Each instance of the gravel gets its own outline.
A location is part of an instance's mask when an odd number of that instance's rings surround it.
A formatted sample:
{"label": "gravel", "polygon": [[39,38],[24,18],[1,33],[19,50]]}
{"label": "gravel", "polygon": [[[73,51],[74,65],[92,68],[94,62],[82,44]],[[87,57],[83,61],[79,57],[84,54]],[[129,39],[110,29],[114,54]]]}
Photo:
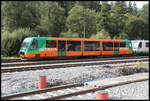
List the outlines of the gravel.
{"label": "gravel", "polygon": [[[105,90],[106,91],[108,92],[108,99],[111,100],[149,100],[149,80],[146,81],[138,82],[124,85],[110,88]],[[95,93],[89,93],[82,95],[75,96],[67,98],[64,99],[67,100],[96,100],[96,93],[98,92],[93,92]]]}
{"label": "gravel", "polygon": [[2,84],[1,88],[2,94],[12,93],[25,91],[28,90],[34,90],[38,88],[38,77],[41,75],[45,75],[46,77],[47,83],[47,87],[57,86],[60,85],[74,83],[80,83],[85,81],[92,80],[104,77],[114,76],[118,76],[120,75],[119,72],[117,74],[116,71],[118,69],[103,68],[103,66],[96,65],[94,66],[84,66],[65,68],[54,69],[44,70],[28,71],[22,72],[6,73],[2,73],[2,79],[1,77]]}
{"label": "gravel", "polygon": [[[74,67],[64,68],[54,69],[44,70],[28,71],[22,72],[6,73],[2,73],[1,76],[1,95],[11,93],[23,92],[27,91],[34,90],[38,89],[38,77],[41,75],[45,75],[46,77],[47,83],[47,87],[51,87],[61,85],[75,83],[81,83],[86,81],[94,80],[102,78],[112,77],[121,76],[122,74],[119,70],[118,68],[111,68],[111,65],[94,65],[92,66],[84,66]],[[141,88],[140,86],[139,88]]]}

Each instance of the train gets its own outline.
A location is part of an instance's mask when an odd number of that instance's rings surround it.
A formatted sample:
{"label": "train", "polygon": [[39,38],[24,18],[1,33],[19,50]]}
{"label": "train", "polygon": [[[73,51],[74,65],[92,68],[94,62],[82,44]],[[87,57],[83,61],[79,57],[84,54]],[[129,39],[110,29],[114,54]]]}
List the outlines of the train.
{"label": "train", "polygon": [[[76,38],[67,38],[49,37],[28,37],[24,39],[21,45],[21,47],[19,51],[19,56],[20,56],[22,60],[44,59],[49,58],[63,58],[76,57],[95,56],[111,56],[128,55],[132,55],[138,53],[136,52],[140,53],[136,50],[138,44],[136,43],[139,42],[140,42],[140,40],[135,42],[134,40],[120,40],[104,39],[100,39]],[[147,42],[149,43],[148,41],[142,41],[142,46],[144,42],[146,42],[146,47],[148,47]],[[148,53],[149,55],[149,51],[145,50],[148,52],[142,52],[144,53]],[[140,47],[142,48],[144,47]]]}
{"label": "train", "polygon": [[131,40],[132,48],[134,53],[133,54],[141,55],[148,54],[149,54],[149,41],[147,40]]}

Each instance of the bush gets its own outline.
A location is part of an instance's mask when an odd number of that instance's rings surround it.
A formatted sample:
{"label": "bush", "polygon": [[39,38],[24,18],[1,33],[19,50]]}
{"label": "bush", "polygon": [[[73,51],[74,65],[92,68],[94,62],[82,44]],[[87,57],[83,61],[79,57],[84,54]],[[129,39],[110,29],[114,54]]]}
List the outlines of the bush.
{"label": "bush", "polygon": [[73,33],[70,31],[66,32],[64,32],[60,33],[60,37],[73,38],[79,38],[79,34],[77,33]]}
{"label": "bush", "polygon": [[121,75],[130,75],[136,73],[147,72],[149,71],[145,68],[139,67],[140,68],[130,67],[126,67],[124,68],[120,68],[119,71]]}
{"label": "bush", "polygon": [[111,39],[111,38],[108,32],[106,32],[103,28],[102,30],[96,33],[97,34],[92,34],[90,37],[90,38],[95,39]]}
{"label": "bush", "polygon": [[[9,52],[9,44],[10,44],[11,34],[9,32],[6,31],[4,31],[4,33],[2,33],[2,40],[1,40],[1,46],[2,48],[1,48],[2,54],[3,56],[9,56],[10,55],[10,52]],[[4,34],[5,33],[5,34]]]}
{"label": "bush", "polygon": [[10,33],[6,31],[5,30],[2,34],[2,39],[1,43],[2,49],[2,55],[6,56],[10,56],[14,55],[12,56],[17,56],[18,53],[20,49],[21,44],[25,37],[29,37],[29,36],[31,37],[33,35],[30,29],[28,28],[20,28],[16,30],[15,30],[11,33]]}

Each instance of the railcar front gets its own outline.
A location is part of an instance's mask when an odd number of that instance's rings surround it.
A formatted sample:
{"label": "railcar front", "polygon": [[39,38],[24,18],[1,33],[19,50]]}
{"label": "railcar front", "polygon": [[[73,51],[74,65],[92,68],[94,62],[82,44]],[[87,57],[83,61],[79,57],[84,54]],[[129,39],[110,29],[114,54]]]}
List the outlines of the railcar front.
{"label": "railcar front", "polygon": [[28,58],[26,55],[28,51],[30,46],[33,39],[32,37],[27,37],[29,38],[25,38],[22,43],[21,46],[19,53],[19,54],[21,58],[21,59],[25,60],[29,59]]}
{"label": "railcar front", "polygon": [[21,50],[20,48],[19,54],[22,60],[27,60],[36,59],[40,59],[41,57],[41,52],[42,54],[44,49],[45,51],[45,38],[39,37],[28,37],[24,39],[21,45]]}
{"label": "railcar front", "polygon": [[132,45],[132,49],[133,49],[135,55],[139,55],[140,54],[141,55],[145,54],[149,54],[149,41],[147,40],[131,40]]}

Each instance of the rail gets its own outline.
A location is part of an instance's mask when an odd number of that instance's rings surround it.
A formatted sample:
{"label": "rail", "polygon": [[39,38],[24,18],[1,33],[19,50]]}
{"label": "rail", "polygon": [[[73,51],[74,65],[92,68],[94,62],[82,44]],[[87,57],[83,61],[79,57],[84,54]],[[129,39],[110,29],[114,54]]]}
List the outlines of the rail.
{"label": "rail", "polygon": [[[127,78],[125,78],[129,80],[123,80],[120,82],[115,83],[113,82],[114,83],[109,83],[105,85],[103,85],[93,88],[86,89],[74,92],[73,92],[66,94],[58,95],[46,98],[40,99],[41,100],[53,100],[60,99],[68,97],[80,95],[88,93],[93,92],[100,90],[103,90],[109,88],[123,85],[132,83],[144,81],[149,80],[148,75],[148,73],[143,73],[142,77],[141,74],[135,75],[134,75]],[[86,87],[87,85],[87,83],[82,84],[84,83],[80,84],[65,85],[57,87],[48,88],[40,90],[33,91],[24,93],[11,95],[4,96],[3,95],[1,99],[3,100],[7,100],[9,99],[22,97],[32,95],[39,94],[43,93],[50,92],[58,90],[66,89],[70,88],[70,89],[74,87]],[[134,79],[130,79],[128,78],[132,78],[131,77]],[[140,76],[138,77],[135,76]]]}
{"label": "rail", "polygon": [[63,68],[79,66],[88,65],[97,65],[108,64],[119,63],[123,63],[141,61],[147,61],[150,59],[148,58],[144,58],[142,59],[132,59],[116,60],[111,60],[101,61],[97,61],[81,62],[65,63],[49,64],[33,65],[25,66],[9,67],[2,67],[1,69],[1,73],[14,72],[28,71],[33,70],[37,70],[48,69]]}

